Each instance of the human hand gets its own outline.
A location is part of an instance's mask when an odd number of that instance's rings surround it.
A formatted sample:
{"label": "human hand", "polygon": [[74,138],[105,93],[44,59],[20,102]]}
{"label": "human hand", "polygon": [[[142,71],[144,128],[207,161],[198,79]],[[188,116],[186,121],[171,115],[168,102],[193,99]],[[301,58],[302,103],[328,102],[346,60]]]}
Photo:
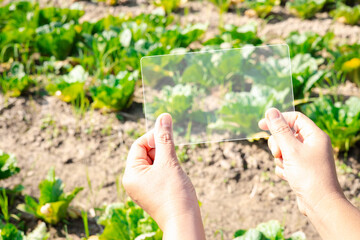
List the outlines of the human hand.
{"label": "human hand", "polygon": [[281,114],[277,109],[272,108],[267,111],[264,118],[259,123],[259,127],[263,130],[270,130],[271,136],[267,142],[274,158],[276,166],[275,172],[281,178],[288,181],[290,186],[296,194],[299,210],[305,215],[307,215],[325,200],[331,199],[344,198],[342,191],[337,178],[330,138],[307,117],[299,112],[289,112]]}
{"label": "human hand", "polygon": [[162,114],[158,118],[155,124],[155,129],[149,132],[136,140],[132,146],[128,155],[126,167],[122,183],[128,195],[156,221],[164,233],[164,239],[168,236],[172,239],[177,239],[176,236],[181,235],[181,239],[205,239],[204,233],[198,201],[195,190],[190,180],[179,164],[176,154],[173,140],[172,121],[170,114]]}

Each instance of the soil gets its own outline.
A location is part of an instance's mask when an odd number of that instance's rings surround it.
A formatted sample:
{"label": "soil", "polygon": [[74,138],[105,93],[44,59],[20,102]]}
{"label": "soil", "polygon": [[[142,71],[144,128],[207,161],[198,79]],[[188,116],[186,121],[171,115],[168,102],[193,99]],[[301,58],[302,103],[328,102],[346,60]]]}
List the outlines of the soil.
{"label": "soil", "polygon": [[[16,184],[23,184],[25,188],[24,193],[33,196],[39,196],[38,184],[46,175],[49,168],[54,167],[58,176],[64,181],[66,190],[70,190],[76,186],[81,186],[85,188],[73,202],[77,208],[88,210],[90,217],[90,230],[92,234],[100,233],[102,229],[96,224],[95,209],[104,205],[127,199],[121,184],[121,179],[128,151],[134,140],[145,132],[145,120],[142,114],[142,92],[138,89],[135,96],[135,102],[130,109],[120,113],[103,114],[98,111],[88,111],[81,116],[69,105],[54,97],[46,96],[27,96],[8,100],[5,104],[5,99],[0,95],[0,149],[16,154],[21,172],[17,175],[2,182],[2,186],[12,187]],[[230,239],[236,230],[249,228],[271,219],[276,219],[285,225],[286,236],[296,231],[304,231],[308,239],[321,239],[311,224],[298,210],[294,195],[286,182],[280,180],[274,173],[274,164],[265,139],[253,142],[242,141],[195,145],[176,148],[179,159],[195,186],[201,204],[201,209],[208,239]],[[259,22],[260,35],[274,41],[294,30],[304,31],[310,30],[323,34],[332,28],[338,39],[354,42],[360,42],[360,26],[349,26],[333,22],[324,12],[312,20],[302,20],[292,17],[282,8],[275,8],[282,20],[271,20],[266,26],[264,20],[250,19],[233,12],[225,14],[224,22],[238,25],[251,21]],[[339,155],[338,168],[339,178],[346,195],[358,208],[360,207],[360,179],[358,173],[360,169],[360,145],[351,149],[345,161],[343,156]],[[79,2],[85,9],[83,20],[96,20],[108,14],[150,12],[152,7],[144,1],[127,1],[122,5],[114,7],[86,2]],[[190,13],[184,17],[181,9],[178,15],[182,23],[208,21],[210,25],[206,37],[216,35],[219,18],[215,8],[207,2],[188,2],[184,7],[189,7]],[[79,239],[84,236],[81,219],[72,220],[67,229],[70,238]],[[52,239],[65,239],[67,235],[63,224],[50,228]],[[53,5],[65,7],[70,5],[70,1],[48,1]],[[40,1],[45,6],[46,1]]]}

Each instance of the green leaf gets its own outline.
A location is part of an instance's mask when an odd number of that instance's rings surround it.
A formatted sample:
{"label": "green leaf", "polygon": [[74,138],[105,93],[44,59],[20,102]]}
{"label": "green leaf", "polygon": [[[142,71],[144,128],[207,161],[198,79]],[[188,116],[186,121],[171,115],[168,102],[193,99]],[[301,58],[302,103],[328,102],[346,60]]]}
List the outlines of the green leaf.
{"label": "green leaf", "polygon": [[14,155],[5,153],[1,150],[0,151],[0,179],[5,179],[10,177],[16,174],[20,171],[20,168],[17,167],[17,161],[15,156]]}
{"label": "green leaf", "polygon": [[256,229],[260,231],[266,238],[273,240],[282,239],[284,238],[283,233],[283,229],[279,222],[275,220],[271,220],[271,221],[264,223],[259,224]]}
{"label": "green leaf", "polygon": [[39,185],[40,192],[39,205],[43,205],[47,203],[56,202],[63,199],[63,184],[61,180],[56,178],[54,168],[51,168],[48,173],[47,179],[43,180]]}
{"label": "green leaf", "polygon": [[238,237],[234,238],[234,240],[267,240],[259,230],[255,229],[249,229],[249,230],[244,232],[244,234],[243,234]]}
{"label": "green leaf", "polygon": [[129,47],[132,39],[132,34],[130,29],[125,29],[121,32],[120,37],[120,43],[121,43],[123,47]]}
{"label": "green leaf", "polygon": [[35,229],[26,236],[26,240],[46,240],[50,238],[50,234],[51,233],[47,232],[46,224],[43,222],[41,222]]}
{"label": "green leaf", "polygon": [[23,240],[24,238],[24,236],[22,232],[17,229],[14,225],[9,223],[1,227],[1,231],[0,236],[1,236],[1,240]]}

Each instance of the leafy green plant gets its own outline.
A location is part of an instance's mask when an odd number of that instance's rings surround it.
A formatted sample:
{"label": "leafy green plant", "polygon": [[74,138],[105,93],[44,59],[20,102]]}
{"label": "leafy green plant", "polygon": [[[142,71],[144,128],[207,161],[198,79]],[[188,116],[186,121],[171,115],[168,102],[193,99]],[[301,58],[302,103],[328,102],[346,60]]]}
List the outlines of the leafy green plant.
{"label": "leafy green plant", "polygon": [[352,45],[347,45],[347,44],[339,46],[337,50],[333,52],[332,53],[335,60],[334,63],[334,69],[341,73],[344,73],[349,80],[355,83],[359,86],[360,86],[360,55],[359,51],[360,45],[356,43]]}
{"label": "leafy green plant", "polygon": [[352,7],[345,4],[339,1],[338,1],[335,9],[332,11],[330,13],[331,16],[338,21],[341,22],[348,24],[353,25],[360,23],[360,5],[357,5]]}
{"label": "leafy green plant", "polygon": [[267,17],[273,8],[274,6],[279,4],[279,0],[261,0],[257,1],[249,0],[245,0],[245,6],[255,11],[257,16],[261,18],[263,18]]}
{"label": "leafy green plant", "polygon": [[26,91],[32,86],[36,83],[35,82],[30,76],[26,75],[24,69],[24,65],[18,62],[13,62],[11,65],[9,72],[6,75],[5,71],[2,76],[0,74],[0,87],[1,91],[5,96],[6,98],[11,97],[17,97],[19,96]]}
{"label": "leafy green plant", "polygon": [[167,14],[171,14],[171,12],[172,12],[180,7],[181,1],[182,0],[153,0],[153,4],[156,6],[161,7],[165,10]]}
{"label": "leafy green plant", "polygon": [[317,59],[313,58],[310,54],[298,54],[292,58],[291,63],[292,61],[292,70],[293,90],[295,99],[299,99],[306,98],[310,96],[311,90],[315,85],[317,83],[323,79],[326,73],[325,71],[317,69],[319,65],[323,62],[323,59]]}
{"label": "leafy green plant", "polygon": [[10,223],[8,223],[4,225],[0,225],[0,239],[3,240],[47,240],[50,236],[50,235],[47,231],[46,224],[42,222],[31,232],[27,235],[25,237],[25,235],[22,231],[18,230],[16,226]]}
{"label": "leafy green plant", "polygon": [[6,192],[5,188],[4,190],[3,188],[2,191],[0,194],[0,206],[3,216],[4,219],[6,223],[9,223],[10,215],[9,217],[8,204],[8,198]]}
{"label": "leafy green plant", "polygon": [[20,168],[17,167],[17,161],[15,156],[11,154],[8,154],[0,150],[0,180],[8,178],[16,174],[20,171]]}
{"label": "leafy green plant", "polygon": [[38,27],[36,30],[37,35],[36,36],[36,44],[38,49],[41,54],[45,55],[52,56],[52,55],[56,57],[56,59],[63,60],[68,56],[69,56],[75,44],[76,36],[76,32],[74,23],[59,24],[58,22],[52,22],[52,23]]}
{"label": "leafy green plant", "polygon": [[284,230],[283,228],[278,221],[274,220],[272,220],[265,223],[263,223],[259,224],[256,228],[254,228],[247,230],[239,230],[235,232],[234,236],[234,240],[305,240],[306,238],[304,233],[302,232],[296,232],[292,234],[290,238],[285,238],[284,234]]}
{"label": "leafy green plant", "polygon": [[227,12],[231,4],[231,0],[208,0],[212,3],[218,8],[221,15],[226,12]]}
{"label": "leafy green plant", "polygon": [[305,19],[311,18],[325,6],[326,0],[289,0],[291,1],[287,1],[286,5],[290,12],[297,16],[302,18]]}
{"label": "leafy green plant", "polygon": [[74,104],[76,107],[85,108],[88,103],[88,99],[86,98],[85,93],[84,86],[88,76],[88,73],[84,70],[82,66],[77,65],[66,75],[64,75],[56,79],[50,81],[50,83],[46,86],[46,90],[52,95],[54,95],[60,99],[60,100]]}
{"label": "leafy green plant", "polygon": [[147,107],[146,112],[150,112],[152,116],[157,117],[162,113],[166,112],[171,114],[173,118],[175,123],[184,121],[188,115],[188,114],[192,107],[193,98],[195,90],[191,85],[186,85],[179,84],[174,87],[166,86],[162,89],[161,97],[155,97],[153,102],[150,106],[148,103]]}
{"label": "leafy green plant", "polygon": [[64,193],[64,186],[61,180],[55,176],[55,171],[53,168],[49,170],[47,178],[45,180],[41,181],[39,185],[40,193],[39,201],[37,201],[33,198],[27,195],[25,197],[25,204],[21,204],[18,208],[23,211],[33,215],[51,224],[56,224],[60,221],[64,220],[68,215],[67,211],[70,203],[75,197],[83,188],[77,187],[69,194]]}
{"label": "leafy green plant", "polygon": [[208,46],[215,46],[220,45],[224,43],[230,45],[225,47],[228,48],[232,47],[237,48],[242,47],[247,44],[258,45],[262,43],[262,41],[257,35],[257,25],[254,23],[250,23],[245,25],[240,26],[230,25],[226,25],[222,28],[220,28],[221,34],[214,37],[204,42],[203,41],[203,45]]}
{"label": "leafy green plant", "polygon": [[100,240],[115,240],[119,239],[128,240],[134,239],[161,240],[162,238],[162,233],[156,222],[142,209],[134,204],[132,201],[129,201],[124,204],[120,203],[111,204],[106,207],[103,215],[99,218],[98,223],[104,226],[105,228],[103,232],[99,237]]}
{"label": "leafy green plant", "polygon": [[92,107],[101,109],[105,109],[118,111],[129,107],[132,102],[132,97],[135,87],[136,80],[138,79],[138,71],[131,72],[123,71],[124,72],[119,72],[117,76],[109,75],[106,79],[100,80],[98,85],[91,88],[90,93],[93,100]]}
{"label": "leafy green plant", "polygon": [[[285,105],[291,103],[285,99],[289,97],[290,92],[288,88],[279,92],[272,88],[264,85],[253,85],[250,92],[230,92],[225,95],[224,102],[217,112],[215,112],[217,121],[208,125],[208,128],[212,130],[229,130],[238,136],[251,138],[253,133],[258,129],[257,123],[262,117],[264,112],[271,107],[277,107],[283,109],[290,107]],[[283,106],[278,103],[283,103]]]}
{"label": "leafy green plant", "polygon": [[317,99],[312,103],[304,105],[301,110],[309,117],[324,131],[328,134],[332,142],[333,146],[336,152],[346,151],[358,141],[360,140],[360,98],[356,97],[351,97],[344,102],[338,101],[334,101],[329,97],[322,97]]}
{"label": "leafy green plant", "polygon": [[288,44],[290,53],[290,57],[293,57],[298,54],[311,54],[311,56],[315,57],[319,57],[319,53],[325,48],[330,48],[331,42],[331,41],[334,37],[334,33],[330,32],[324,35],[325,36],[320,36],[319,34],[312,32],[306,32],[302,34],[296,31],[295,32],[291,32],[287,38],[285,39],[287,44]]}

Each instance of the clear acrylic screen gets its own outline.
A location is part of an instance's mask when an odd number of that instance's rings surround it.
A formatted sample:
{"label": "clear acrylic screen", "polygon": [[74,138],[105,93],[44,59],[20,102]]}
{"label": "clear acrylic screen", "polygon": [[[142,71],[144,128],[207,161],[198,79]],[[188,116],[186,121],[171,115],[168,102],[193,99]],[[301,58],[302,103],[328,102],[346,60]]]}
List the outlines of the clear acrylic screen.
{"label": "clear acrylic screen", "polygon": [[255,47],[251,46],[239,49],[219,50],[145,57],[141,59],[142,74],[144,97],[144,108],[147,127],[147,131],[153,128],[157,117],[164,112],[171,113],[173,120],[174,140],[176,145],[254,138],[261,131],[258,126],[258,121],[264,117],[264,113],[268,108],[275,107],[282,111],[294,111],[291,75],[291,64],[287,45],[271,45]]}

